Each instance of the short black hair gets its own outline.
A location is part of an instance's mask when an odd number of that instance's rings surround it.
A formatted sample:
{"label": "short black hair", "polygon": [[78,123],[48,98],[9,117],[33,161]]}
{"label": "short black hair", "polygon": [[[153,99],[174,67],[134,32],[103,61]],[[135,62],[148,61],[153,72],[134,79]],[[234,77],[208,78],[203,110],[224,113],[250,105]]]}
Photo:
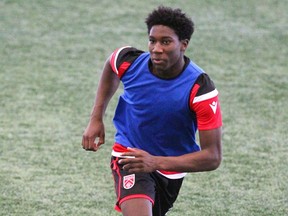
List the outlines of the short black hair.
{"label": "short black hair", "polygon": [[169,7],[159,6],[158,8],[153,10],[147,17],[145,21],[146,25],[147,25],[148,33],[149,35],[151,28],[155,25],[162,25],[167,26],[173,29],[178,36],[179,40],[183,40],[187,39],[190,40],[192,35],[194,31],[194,24],[191,18],[187,17],[186,14],[181,11],[181,9],[177,8],[178,9],[173,9]]}

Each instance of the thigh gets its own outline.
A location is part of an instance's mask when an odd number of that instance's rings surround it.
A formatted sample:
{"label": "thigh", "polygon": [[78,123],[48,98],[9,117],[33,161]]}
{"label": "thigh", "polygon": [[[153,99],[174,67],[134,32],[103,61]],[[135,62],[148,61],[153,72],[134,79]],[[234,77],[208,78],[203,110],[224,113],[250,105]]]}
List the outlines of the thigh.
{"label": "thigh", "polygon": [[152,203],[147,199],[139,198],[135,198],[137,199],[129,199],[121,203],[121,208],[123,216],[152,216]]}

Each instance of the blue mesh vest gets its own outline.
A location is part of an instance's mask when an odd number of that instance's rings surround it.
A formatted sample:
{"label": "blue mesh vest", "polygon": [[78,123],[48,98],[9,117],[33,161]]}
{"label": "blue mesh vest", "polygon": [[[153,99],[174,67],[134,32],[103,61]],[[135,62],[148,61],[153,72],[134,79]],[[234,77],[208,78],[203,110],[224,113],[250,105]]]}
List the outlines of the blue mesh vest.
{"label": "blue mesh vest", "polygon": [[195,134],[197,130],[197,125],[195,116],[189,108],[189,100],[190,92],[196,80],[203,70],[191,61],[181,74],[172,79],[160,79],[151,73],[148,65],[150,57],[149,53],[143,53],[136,59],[125,73],[121,79],[124,87],[124,93],[120,96],[113,121],[116,129],[115,142],[127,147],[135,147],[146,151],[153,155],[170,156],[177,156],[192,152],[199,151],[200,149],[195,140]]}

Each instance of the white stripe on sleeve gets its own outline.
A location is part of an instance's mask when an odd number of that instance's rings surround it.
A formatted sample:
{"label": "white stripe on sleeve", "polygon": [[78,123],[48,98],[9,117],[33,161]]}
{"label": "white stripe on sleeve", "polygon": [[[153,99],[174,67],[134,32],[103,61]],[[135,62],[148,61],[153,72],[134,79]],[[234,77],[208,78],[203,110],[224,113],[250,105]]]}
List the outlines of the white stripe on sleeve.
{"label": "white stripe on sleeve", "polygon": [[193,104],[199,102],[209,99],[210,99],[218,95],[218,93],[217,89],[214,89],[214,90],[208,93],[195,97],[193,101]]}
{"label": "white stripe on sleeve", "polygon": [[119,73],[116,63],[119,55],[122,50],[126,48],[130,48],[132,46],[126,46],[119,48],[116,53],[115,56],[113,64],[117,74],[118,76]]}

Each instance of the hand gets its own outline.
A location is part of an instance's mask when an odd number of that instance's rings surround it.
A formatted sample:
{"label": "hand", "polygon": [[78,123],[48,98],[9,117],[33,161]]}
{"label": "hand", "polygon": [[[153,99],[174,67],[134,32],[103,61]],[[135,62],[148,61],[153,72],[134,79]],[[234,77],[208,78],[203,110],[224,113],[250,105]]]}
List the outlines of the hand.
{"label": "hand", "polygon": [[[90,121],[88,125],[83,134],[82,141],[82,148],[88,151],[97,151],[100,147],[105,141],[105,131],[103,122],[99,121],[95,121],[95,122]],[[98,139],[98,140],[95,139],[99,138]]]}
{"label": "hand", "polygon": [[[119,160],[119,164],[123,165],[123,169],[129,172],[130,173],[137,173],[141,172],[148,173],[155,171],[157,168],[157,163],[156,161],[157,157],[155,156],[153,156],[146,152],[146,151],[134,148],[128,148],[129,152],[126,152],[121,155],[124,157],[124,158]],[[129,156],[126,159],[125,157]]]}

